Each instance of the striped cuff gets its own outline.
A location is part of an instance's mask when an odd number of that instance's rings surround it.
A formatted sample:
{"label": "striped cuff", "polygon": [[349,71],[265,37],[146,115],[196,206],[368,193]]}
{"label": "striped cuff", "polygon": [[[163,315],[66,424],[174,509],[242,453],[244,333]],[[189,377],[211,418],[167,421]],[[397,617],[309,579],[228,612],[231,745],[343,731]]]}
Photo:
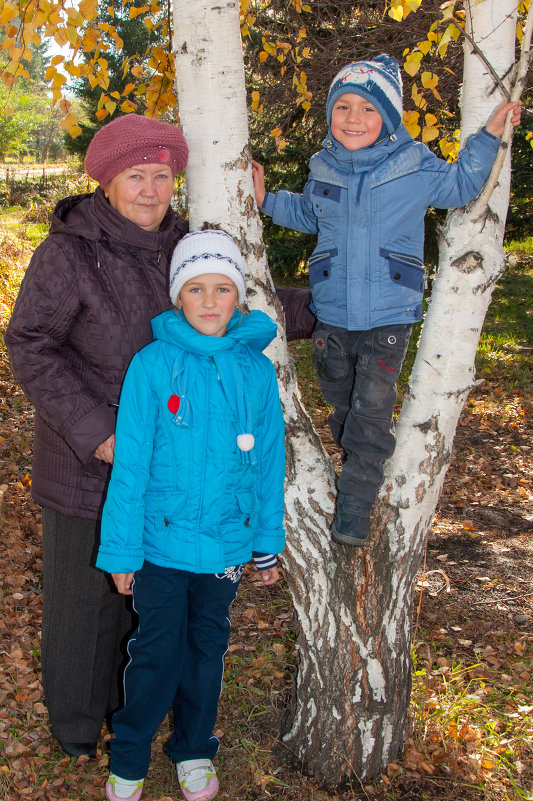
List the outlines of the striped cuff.
{"label": "striped cuff", "polygon": [[253,553],[253,561],[258,570],[262,572],[276,567],[278,563],[276,555],[271,554]]}

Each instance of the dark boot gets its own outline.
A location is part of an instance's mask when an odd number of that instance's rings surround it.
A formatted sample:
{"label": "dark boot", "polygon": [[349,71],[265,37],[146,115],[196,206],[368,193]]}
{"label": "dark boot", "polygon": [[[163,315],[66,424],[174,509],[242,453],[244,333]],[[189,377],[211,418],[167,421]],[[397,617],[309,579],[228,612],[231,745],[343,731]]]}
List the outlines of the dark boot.
{"label": "dark boot", "polygon": [[341,492],[337,495],[337,513],[332,529],[332,536],[335,542],[346,545],[355,546],[362,546],[366,543],[368,536],[370,524],[370,514],[372,507],[372,503]]}

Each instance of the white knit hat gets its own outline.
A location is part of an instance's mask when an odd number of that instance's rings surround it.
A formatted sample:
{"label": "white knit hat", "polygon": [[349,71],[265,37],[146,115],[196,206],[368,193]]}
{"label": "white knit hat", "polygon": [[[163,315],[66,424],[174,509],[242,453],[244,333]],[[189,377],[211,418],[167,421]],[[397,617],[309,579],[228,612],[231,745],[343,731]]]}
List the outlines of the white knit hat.
{"label": "white knit hat", "polygon": [[170,268],[169,293],[172,303],[176,306],[181,289],[186,282],[193,278],[206,273],[214,273],[223,275],[231,279],[237,288],[239,304],[244,302],[246,293],[244,265],[241,253],[233,238],[223,231],[210,229],[190,233],[183,237],[176,246],[172,258]]}

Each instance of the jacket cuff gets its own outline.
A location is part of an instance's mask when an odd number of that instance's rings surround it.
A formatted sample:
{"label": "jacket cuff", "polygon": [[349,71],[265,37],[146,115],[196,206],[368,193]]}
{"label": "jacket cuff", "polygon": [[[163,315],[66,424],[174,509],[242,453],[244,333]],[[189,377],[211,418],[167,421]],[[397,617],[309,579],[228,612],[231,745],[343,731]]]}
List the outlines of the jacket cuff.
{"label": "jacket cuff", "polygon": [[275,194],[267,191],[264,198],[261,210],[266,215],[271,217],[273,215],[275,199]]}
{"label": "jacket cuff", "polygon": [[116,409],[108,404],[101,404],[78,421],[71,431],[65,434],[65,439],[83,464],[88,464],[94,456],[95,452],[99,445],[115,433],[116,421]]}
{"label": "jacket cuff", "polygon": [[113,551],[108,551],[100,549],[97,556],[96,563],[96,567],[108,573],[133,573],[141,569],[144,563],[144,555],[142,549],[134,552],[127,553],[121,550],[120,555]]}
{"label": "jacket cuff", "polygon": [[253,554],[253,561],[258,570],[262,572],[273,568],[277,566],[278,562],[276,554],[262,554],[255,552]]}

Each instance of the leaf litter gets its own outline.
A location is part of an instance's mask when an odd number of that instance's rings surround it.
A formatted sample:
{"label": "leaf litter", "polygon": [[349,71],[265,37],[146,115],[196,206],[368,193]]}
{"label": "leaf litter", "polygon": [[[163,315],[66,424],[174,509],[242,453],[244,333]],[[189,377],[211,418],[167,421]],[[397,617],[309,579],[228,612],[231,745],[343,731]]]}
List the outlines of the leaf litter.
{"label": "leaf litter", "polygon": [[[443,799],[530,799],[533,786],[533,557],[532,397],[509,390],[497,375],[476,389],[465,406],[457,432],[455,452],[429,538],[425,574],[420,573],[415,591],[417,613],[411,724],[403,754],[376,781],[362,787],[356,777],[334,792],[319,788],[280,743],[279,724],[289,699],[295,663],[293,617],[289,593],[284,582],[266,589],[249,567],[232,611],[232,630],[216,732],[222,743],[217,761],[221,781],[220,800],[326,801]],[[49,733],[40,680],[41,565],[39,509],[31,497],[32,408],[12,377],[5,351],[0,351],[0,513],[1,533],[0,702],[4,710],[0,722],[0,787],[5,801],[103,798],[111,735],[104,727],[96,760],[64,758]],[[152,762],[143,797],[148,801],[166,801],[180,797],[177,779],[163,749],[171,728],[167,717],[154,738]],[[339,456],[328,435],[324,408],[313,410],[314,422],[334,462]]]}

